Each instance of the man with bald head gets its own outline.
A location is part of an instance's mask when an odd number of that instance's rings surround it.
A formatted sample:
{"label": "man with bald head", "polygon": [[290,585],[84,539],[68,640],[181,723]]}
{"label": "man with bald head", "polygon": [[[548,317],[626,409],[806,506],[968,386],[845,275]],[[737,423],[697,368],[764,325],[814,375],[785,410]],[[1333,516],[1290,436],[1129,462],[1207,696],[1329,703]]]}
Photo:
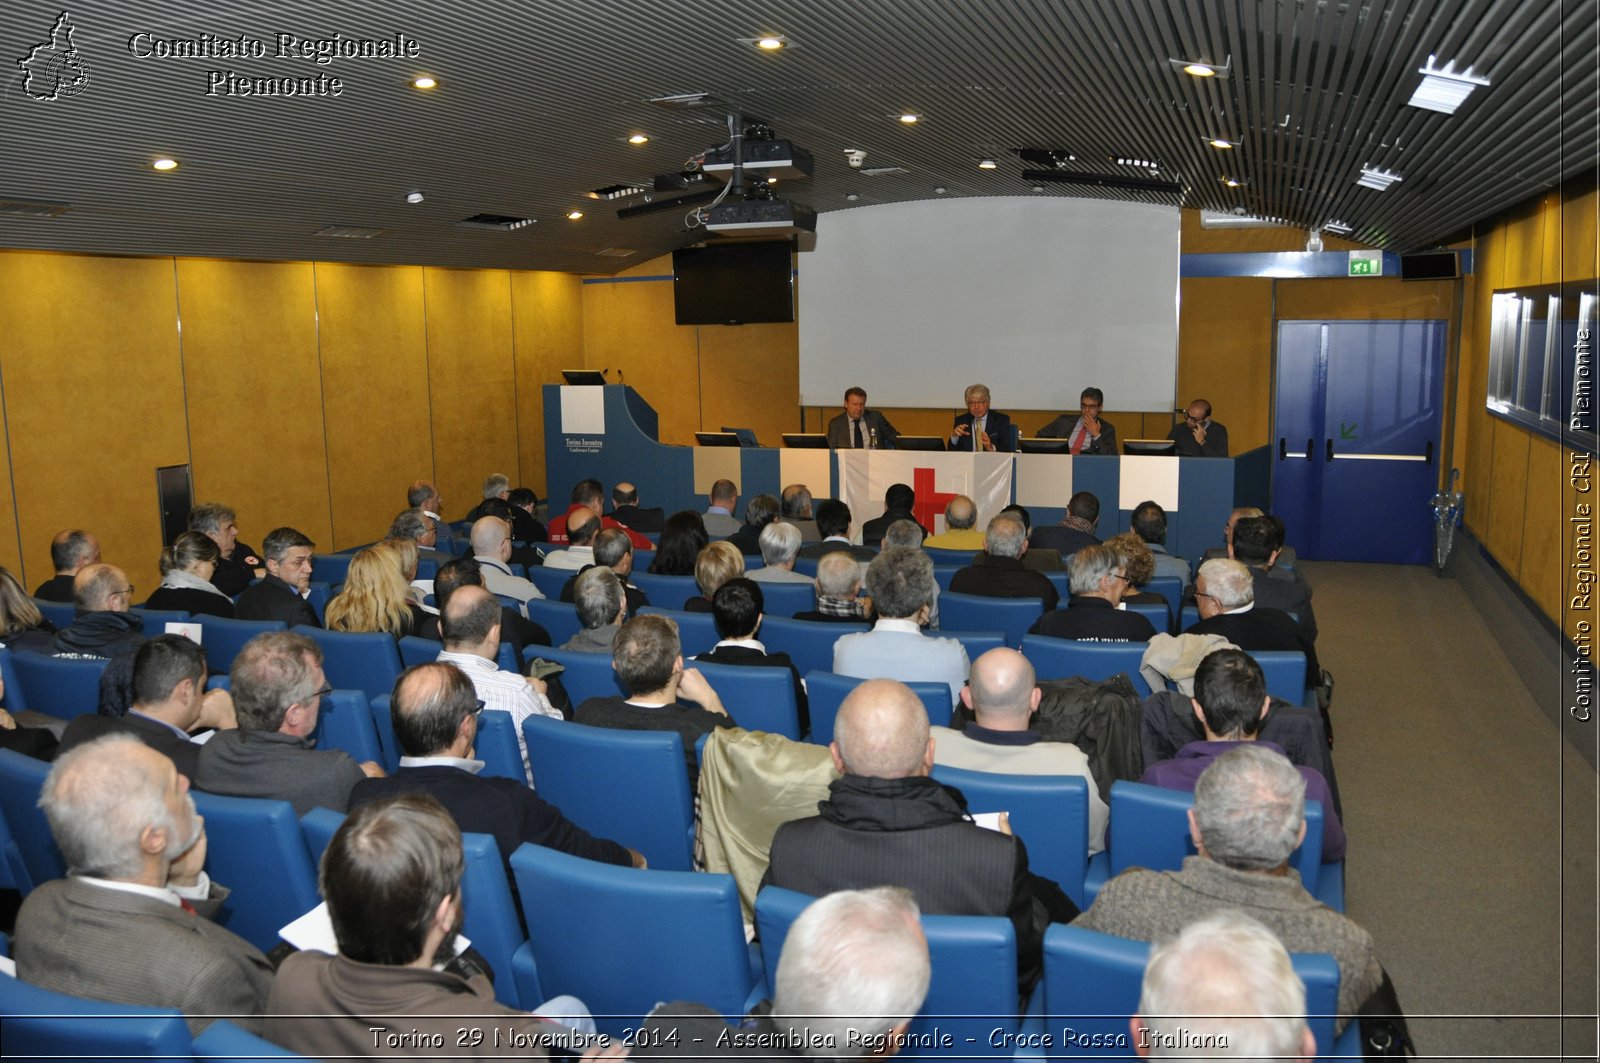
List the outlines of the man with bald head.
{"label": "man with bald head", "polygon": [[60,532],[52,539],[51,556],[56,575],[40,585],[33,593],[33,597],[40,600],[65,603],[73,601],[73,580],[79,570],[100,561],[100,547],[97,539],[86,531],[75,529]]}
{"label": "man with bald head", "polygon": [[73,597],[76,608],[76,617],[71,625],[57,633],[52,643],[52,653],[56,656],[111,658],[135,651],[145,640],[140,621],[129,612],[134,589],[120,568],[97,562],[80,569],[73,580]]}
{"label": "man with bald head", "polygon": [[978,826],[966,816],[966,802],[959,792],[929,778],[935,751],[926,710],[915,693],[897,680],[880,679],[863,682],[845,699],[837,717],[831,755],[842,776],[830,785],[830,797],[819,805],[819,815],[783,824],[774,837],[765,882],[818,897],[835,890],[894,885],[910,889],[925,914],[1007,915],[1017,930],[1020,988],[1030,989],[1039,976],[1044,931],[1050,916],[1036,894],[1025,847],[1018,838]]}
{"label": "man with bald head", "polygon": [[639,491],[633,483],[619,482],[612,489],[611,496],[613,507],[612,517],[625,528],[642,533],[662,532],[665,522],[665,513],[661,507],[642,508],[639,504]]}
{"label": "man with bald head", "polygon": [[507,520],[494,516],[485,516],[475,521],[471,527],[470,536],[473,559],[478,562],[484,584],[492,593],[515,598],[523,602],[544,596],[538,587],[524,577],[516,576],[509,567],[512,551],[511,528]]}
{"label": "man with bald head", "polygon": [[[601,517],[586,508],[580,508],[573,511],[567,522],[568,544],[566,548],[552,550],[544,554],[543,563],[546,568],[569,570],[576,572],[595,563],[594,545],[597,534],[601,531]],[[618,529],[617,533],[626,538],[625,529]]]}
{"label": "man with bald head", "polygon": [[926,538],[922,545],[926,548],[981,551],[985,546],[985,532],[976,528],[978,513],[976,505],[971,498],[958,494],[947,503],[945,511],[946,530]]}
{"label": "man with bald head", "polygon": [[1010,775],[1077,775],[1087,779],[1089,798],[1088,853],[1102,851],[1109,810],[1099,791],[1085,754],[1073,743],[1044,741],[1030,724],[1042,698],[1033,666],[1020,652],[1005,647],[988,651],[973,662],[968,686],[961,691],[962,703],[976,718],[962,728],[932,727],[936,764],[969,770]]}

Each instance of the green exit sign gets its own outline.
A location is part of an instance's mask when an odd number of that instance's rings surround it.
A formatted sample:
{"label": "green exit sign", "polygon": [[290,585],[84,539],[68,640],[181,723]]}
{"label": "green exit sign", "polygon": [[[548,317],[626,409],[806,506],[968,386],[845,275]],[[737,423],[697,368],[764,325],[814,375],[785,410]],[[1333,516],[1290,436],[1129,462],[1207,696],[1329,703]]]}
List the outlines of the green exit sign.
{"label": "green exit sign", "polygon": [[1348,265],[1348,277],[1381,276],[1383,271],[1382,266],[1382,251],[1350,251]]}

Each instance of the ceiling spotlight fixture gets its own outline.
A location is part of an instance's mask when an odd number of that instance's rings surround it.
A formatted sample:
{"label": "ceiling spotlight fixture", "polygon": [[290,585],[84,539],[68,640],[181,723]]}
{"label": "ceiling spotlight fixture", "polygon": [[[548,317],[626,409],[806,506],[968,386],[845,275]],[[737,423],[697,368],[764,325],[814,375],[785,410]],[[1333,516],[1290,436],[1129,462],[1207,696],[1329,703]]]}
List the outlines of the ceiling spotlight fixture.
{"label": "ceiling spotlight fixture", "polygon": [[437,80],[431,75],[420,75],[411,80],[412,87],[421,90],[430,90],[436,88],[438,84]]}
{"label": "ceiling spotlight fixture", "polygon": [[1391,171],[1367,167],[1362,167],[1361,176],[1356,183],[1360,186],[1382,192],[1403,179],[1400,175]]}
{"label": "ceiling spotlight fixture", "polygon": [[895,116],[902,124],[915,124],[922,118],[919,114],[908,112]]}
{"label": "ceiling spotlight fixture", "polygon": [[1324,244],[1321,232],[1315,228],[1308,231],[1308,236],[1304,250],[1308,253],[1321,253],[1324,249]]}
{"label": "ceiling spotlight fixture", "polygon": [[1324,231],[1337,235],[1349,235],[1353,230],[1353,226],[1346,222],[1338,220],[1332,220],[1325,223],[1322,227]]}
{"label": "ceiling spotlight fixture", "polygon": [[757,48],[767,51],[774,51],[781,50],[786,46],[787,42],[785,38],[781,35],[771,35],[758,38],[754,41]]}
{"label": "ceiling spotlight fixture", "polygon": [[1424,67],[1417,70],[1425,76],[1409,100],[1407,105],[1446,114],[1453,114],[1478,86],[1488,87],[1490,83],[1487,78],[1474,76],[1470,65],[1462,72],[1454,71],[1454,61],[1449,61],[1441,68],[1435,66],[1435,57],[1430,55]]}
{"label": "ceiling spotlight fixture", "polygon": [[1041,193],[1045,190],[1043,185],[1033,185],[1031,190],[1036,193]]}
{"label": "ceiling spotlight fixture", "polygon": [[979,161],[977,165],[979,169],[988,170],[993,170],[997,169],[997,164],[995,160],[986,158]]}
{"label": "ceiling spotlight fixture", "polygon": [[1158,161],[1132,157],[1115,157],[1114,160],[1117,165],[1159,171],[1161,167]]}
{"label": "ceiling spotlight fixture", "polygon": [[1220,179],[1224,185],[1231,188],[1235,188],[1243,186],[1246,182],[1242,179],[1224,175]]}
{"label": "ceiling spotlight fixture", "polygon": [[567,218],[574,221],[579,220],[584,217],[584,212],[580,210],[572,210],[566,213]]}
{"label": "ceiling spotlight fixture", "polygon": [[424,192],[419,191],[411,191],[406,194],[405,201],[409,204],[418,204],[423,202],[425,198]]}
{"label": "ceiling spotlight fixture", "polygon": [[774,176],[770,176],[766,178],[766,183],[770,185],[774,185],[778,183],[778,177]]}
{"label": "ceiling spotlight fixture", "polygon": [[858,193],[847,193],[845,197],[847,201],[853,202],[858,201],[860,197]]}
{"label": "ceiling spotlight fixture", "polygon": [[1222,64],[1199,60],[1169,59],[1169,65],[1176,70],[1196,78],[1210,78],[1214,77],[1227,78],[1231,75],[1231,56]]}
{"label": "ceiling spotlight fixture", "polygon": [[641,145],[649,142],[649,137],[641,133],[637,133],[630,135],[627,139],[627,143],[635,145]]}
{"label": "ceiling spotlight fixture", "polygon": [[1205,138],[1207,144],[1212,147],[1219,150],[1230,150],[1238,145],[1234,142],[1221,138]]}
{"label": "ceiling spotlight fixture", "polygon": [[948,190],[945,186],[937,186],[933,189],[936,194],[946,194]]}
{"label": "ceiling spotlight fixture", "polygon": [[153,160],[151,164],[153,169],[164,172],[175,170],[179,164],[176,160],[168,157],[161,157]]}

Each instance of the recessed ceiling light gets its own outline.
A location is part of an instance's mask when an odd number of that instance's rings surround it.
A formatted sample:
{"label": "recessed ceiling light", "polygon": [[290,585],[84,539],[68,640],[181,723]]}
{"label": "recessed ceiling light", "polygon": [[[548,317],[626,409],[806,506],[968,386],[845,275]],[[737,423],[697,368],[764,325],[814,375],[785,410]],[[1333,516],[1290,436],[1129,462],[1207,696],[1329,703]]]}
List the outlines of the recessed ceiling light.
{"label": "recessed ceiling light", "polygon": [[1229,141],[1221,138],[1207,138],[1207,143],[1214,148],[1221,150],[1227,150],[1236,147],[1235,143]]}
{"label": "recessed ceiling light", "polygon": [[991,159],[983,159],[978,162],[978,168],[986,170],[992,170],[997,169],[997,164],[995,160]]}
{"label": "recessed ceiling light", "polygon": [[1033,185],[1031,190],[1036,193],[1041,193],[1045,190],[1043,185]]}
{"label": "recessed ceiling light", "polygon": [[770,176],[766,178],[766,183],[770,185],[774,185],[778,183],[778,178],[775,176]]}
{"label": "recessed ceiling light", "polygon": [[758,38],[755,41],[756,47],[762,50],[769,51],[774,51],[783,49],[787,43],[784,37],[780,35],[771,35]]}
{"label": "recessed ceiling light", "polygon": [[577,210],[572,210],[567,213],[566,216],[569,220],[578,220],[584,217],[584,212]]}
{"label": "recessed ceiling light", "polygon": [[649,142],[649,137],[640,133],[631,134],[627,139],[628,143],[635,145],[641,145]]}
{"label": "recessed ceiling light", "polygon": [[915,124],[922,118],[919,114],[907,112],[896,116],[900,122],[906,124]]}
{"label": "recessed ceiling light", "polygon": [[847,193],[845,197],[847,201],[854,202],[859,200],[860,196],[856,193]]}
{"label": "recessed ceiling light", "polygon": [[418,204],[423,202],[425,198],[424,193],[420,191],[411,191],[406,194],[405,199],[408,204]]}
{"label": "recessed ceiling light", "polygon": [[1356,183],[1360,186],[1382,192],[1393,184],[1402,180],[1401,175],[1390,171],[1367,167],[1362,167],[1361,176]]}
{"label": "recessed ceiling light", "polygon": [[1223,64],[1200,60],[1169,59],[1170,66],[1190,76],[1198,78],[1208,78],[1215,77],[1228,78],[1231,74],[1231,55]]}
{"label": "recessed ceiling light", "polygon": [[420,75],[411,80],[411,85],[415,88],[421,90],[430,90],[437,87],[438,83],[436,79],[430,75]]}
{"label": "recessed ceiling light", "polygon": [[1434,56],[1430,55],[1425,66],[1417,71],[1424,75],[1423,80],[1408,101],[1407,105],[1452,115],[1477,87],[1487,87],[1490,83],[1488,79],[1474,76],[1470,65],[1465,71],[1457,73],[1454,69],[1454,61],[1448,61],[1442,69],[1434,65]]}
{"label": "recessed ceiling light", "polygon": [[1193,63],[1184,66],[1183,71],[1191,76],[1204,78],[1209,77],[1215,77],[1216,71],[1208,65]]}
{"label": "recessed ceiling light", "polygon": [[1124,157],[1118,156],[1114,160],[1117,165],[1125,166],[1154,171],[1159,171],[1161,167],[1159,162],[1155,160],[1133,157]]}
{"label": "recessed ceiling light", "polygon": [[169,171],[177,169],[179,164],[175,159],[166,157],[154,159],[151,165],[155,169],[159,171]]}
{"label": "recessed ceiling light", "polygon": [[1223,175],[1220,179],[1224,185],[1231,188],[1235,188],[1243,186],[1246,182],[1241,179]]}
{"label": "recessed ceiling light", "polygon": [[937,186],[933,189],[936,194],[946,194],[948,190],[945,186]]}

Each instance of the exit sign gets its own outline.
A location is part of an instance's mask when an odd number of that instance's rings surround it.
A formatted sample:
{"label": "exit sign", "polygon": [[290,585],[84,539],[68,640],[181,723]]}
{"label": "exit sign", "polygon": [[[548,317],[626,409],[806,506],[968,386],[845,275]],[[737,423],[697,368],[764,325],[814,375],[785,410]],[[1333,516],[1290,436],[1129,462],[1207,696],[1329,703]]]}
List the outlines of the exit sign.
{"label": "exit sign", "polygon": [[1382,266],[1382,251],[1350,251],[1348,262],[1348,277],[1381,276],[1383,271]]}

